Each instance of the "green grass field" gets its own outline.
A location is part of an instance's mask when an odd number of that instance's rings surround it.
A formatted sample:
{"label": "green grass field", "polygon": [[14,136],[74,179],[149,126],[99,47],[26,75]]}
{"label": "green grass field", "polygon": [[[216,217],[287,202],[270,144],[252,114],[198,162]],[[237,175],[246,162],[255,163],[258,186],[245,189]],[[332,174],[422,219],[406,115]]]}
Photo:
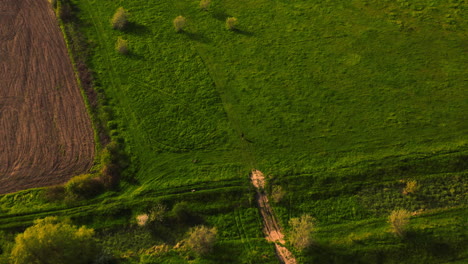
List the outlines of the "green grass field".
{"label": "green grass field", "polygon": [[[286,197],[273,208],[285,229],[289,218],[308,213],[317,219],[316,243],[310,250],[295,253],[301,263],[449,263],[466,260],[468,256],[462,245],[468,242],[465,220],[468,216],[467,205],[468,137],[467,47],[468,5],[462,0],[439,1],[433,0],[395,1],[381,0],[275,1],[213,0],[208,11],[200,11],[197,1],[71,0],[92,52],[87,65],[94,71],[96,89],[108,99],[102,103],[114,113],[103,118],[111,129],[111,136],[125,141],[126,151],[130,157],[130,166],[124,173],[121,192],[107,194],[81,204],[49,204],[39,201],[37,190],[0,197],[0,230],[5,230],[5,241],[11,241],[11,235],[36,218],[51,214],[69,215],[99,231],[105,245],[122,255],[128,250],[135,252],[161,241],[134,227],[126,227],[136,214],[161,201],[171,206],[180,201],[188,201],[207,223],[218,227],[222,236],[216,254],[190,263],[276,263],[272,245],[263,240],[261,221],[253,202],[253,192],[248,180],[248,172],[255,167],[269,176],[269,186],[280,185],[286,190]],[[391,234],[386,220],[390,212],[397,207],[419,212],[410,223],[414,230],[409,239],[403,242]],[[129,25],[122,31],[112,29],[110,21],[116,9],[122,6],[129,12]],[[421,189],[414,195],[403,195],[401,180],[416,179]],[[171,21],[178,15],[187,17],[185,32],[176,33]],[[125,56],[114,49],[118,37],[128,40],[130,52]],[[239,18],[238,30],[226,31],[225,20],[229,17]],[[176,253],[157,260],[164,263],[185,263]],[[129,253],[128,263],[137,263],[137,258]],[[184,230],[173,230],[175,238],[180,237]]]}

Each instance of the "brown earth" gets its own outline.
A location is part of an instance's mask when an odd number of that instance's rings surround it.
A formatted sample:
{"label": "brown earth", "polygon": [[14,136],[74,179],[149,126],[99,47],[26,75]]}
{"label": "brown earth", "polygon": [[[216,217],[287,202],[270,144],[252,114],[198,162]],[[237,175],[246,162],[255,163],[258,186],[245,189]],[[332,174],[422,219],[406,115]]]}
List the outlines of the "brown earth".
{"label": "brown earth", "polygon": [[91,123],[84,104],[67,51],[64,39],[48,0],[0,0],[0,194],[35,187],[47,186],[66,182],[70,177],[88,171],[93,162],[94,150],[94,141]]}
{"label": "brown earth", "polygon": [[297,262],[292,253],[284,246],[285,242],[283,233],[275,218],[272,210],[269,204],[268,198],[264,192],[265,180],[264,176],[262,172],[258,170],[253,170],[251,173],[251,178],[252,184],[256,187],[257,193],[257,203],[263,220],[264,226],[264,233],[268,241],[275,243],[276,254],[282,263],[287,264],[296,264]]}

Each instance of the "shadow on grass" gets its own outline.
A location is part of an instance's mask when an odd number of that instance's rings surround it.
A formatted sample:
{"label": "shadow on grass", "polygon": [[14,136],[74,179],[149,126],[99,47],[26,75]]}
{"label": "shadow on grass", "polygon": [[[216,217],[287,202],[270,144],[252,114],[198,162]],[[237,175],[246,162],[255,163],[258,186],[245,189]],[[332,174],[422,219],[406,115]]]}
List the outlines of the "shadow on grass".
{"label": "shadow on grass", "polygon": [[150,29],[147,26],[143,25],[133,22],[128,22],[124,29],[123,28],[123,32],[130,34],[139,35],[146,35],[151,33]]}
{"label": "shadow on grass", "polygon": [[202,43],[207,44],[211,43],[211,39],[208,38],[204,35],[200,33],[196,33],[184,31],[182,33],[188,38],[193,41],[196,41]]}
{"label": "shadow on grass", "polygon": [[245,35],[243,36],[251,37],[255,35],[253,34],[255,33],[251,32],[245,30],[239,29],[235,29],[232,31],[238,34]]}
{"label": "shadow on grass", "polygon": [[218,20],[223,22],[226,21],[227,18],[231,16],[228,14],[223,10],[217,10],[219,11],[214,11],[212,14],[213,18],[217,19]]}

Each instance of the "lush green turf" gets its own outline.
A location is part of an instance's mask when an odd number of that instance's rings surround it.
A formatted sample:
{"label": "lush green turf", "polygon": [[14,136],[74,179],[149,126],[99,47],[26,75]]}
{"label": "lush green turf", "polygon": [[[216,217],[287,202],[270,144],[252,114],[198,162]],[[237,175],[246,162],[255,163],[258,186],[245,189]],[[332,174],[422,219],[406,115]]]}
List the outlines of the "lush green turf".
{"label": "lush green turf", "polygon": [[[208,12],[198,10],[198,1],[170,0],[72,0],[81,19],[80,25],[92,49],[89,65],[94,72],[96,89],[108,99],[103,104],[115,114],[103,118],[109,122],[112,137],[123,139],[131,160],[130,167],[124,174],[121,193],[110,194],[79,204],[46,204],[39,202],[39,190],[0,197],[0,228],[7,230],[24,227],[35,218],[51,214],[73,215],[77,221],[96,227],[108,247],[122,255],[128,250],[135,252],[162,241],[128,223],[151,204],[162,201],[170,207],[182,199],[188,201],[207,223],[220,228],[221,240],[214,256],[196,260],[202,263],[249,263],[269,263],[273,257],[273,248],[261,239],[261,223],[255,211],[247,177],[250,169],[257,168],[271,176],[268,183],[283,185],[287,194],[281,203],[275,205],[275,210],[284,227],[290,218],[307,212],[318,219],[317,245],[302,253],[296,252],[302,262],[343,263],[355,262],[372,263],[434,263],[466,258],[459,246],[468,239],[458,227],[466,216],[466,177],[468,152],[466,113],[468,106],[466,85],[467,67],[467,4],[461,0],[440,1],[340,0],[317,1],[307,0],[214,0]],[[409,240],[402,242],[389,233],[386,218],[390,211],[400,207],[413,211],[425,209],[412,223],[415,228]],[[110,25],[111,16],[120,5],[129,11],[130,23],[124,31],[113,30]],[[417,179],[421,187],[416,195],[401,195],[403,184],[398,180]],[[186,16],[188,22],[185,32],[176,33],[171,22],[178,15]],[[122,55],[114,51],[118,36],[129,41],[130,54]],[[238,31],[225,30],[224,20],[232,16],[239,18]],[[179,254],[169,255],[159,259],[184,262]],[[179,238],[186,229],[175,229],[174,236]],[[136,236],[131,239],[120,227]],[[5,241],[11,241],[11,234],[4,234]]]}

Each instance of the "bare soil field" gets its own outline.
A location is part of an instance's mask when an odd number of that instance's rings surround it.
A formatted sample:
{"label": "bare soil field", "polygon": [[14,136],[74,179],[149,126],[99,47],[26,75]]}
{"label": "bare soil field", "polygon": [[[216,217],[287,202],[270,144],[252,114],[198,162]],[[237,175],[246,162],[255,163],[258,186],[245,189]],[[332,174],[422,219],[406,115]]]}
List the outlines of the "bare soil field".
{"label": "bare soil field", "polygon": [[92,165],[94,154],[94,141],[91,123],[83,101],[67,51],[66,45],[52,9],[46,0],[0,0],[0,194],[12,192],[28,188],[47,186],[66,182],[70,177],[87,171]]}

